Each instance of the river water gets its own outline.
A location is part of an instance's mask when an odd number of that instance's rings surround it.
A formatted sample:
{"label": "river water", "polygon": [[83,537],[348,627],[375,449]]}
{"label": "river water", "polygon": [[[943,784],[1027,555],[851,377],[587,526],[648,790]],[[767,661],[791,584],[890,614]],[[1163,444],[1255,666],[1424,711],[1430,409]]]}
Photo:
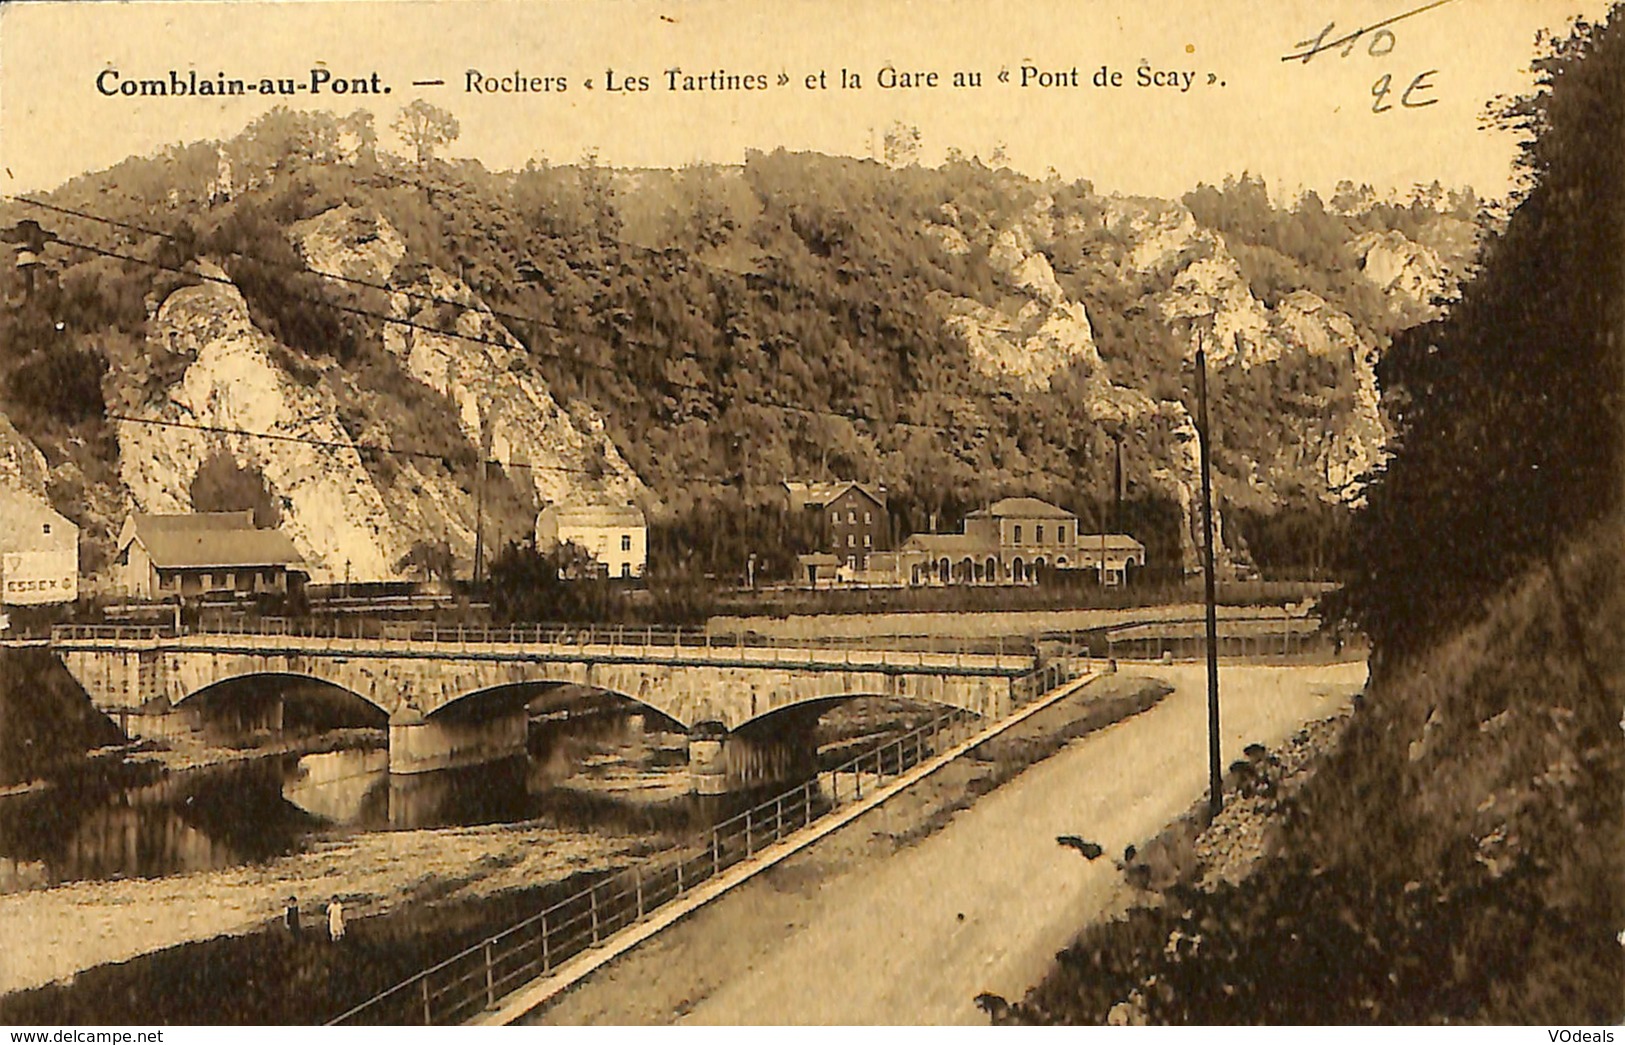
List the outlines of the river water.
{"label": "river water", "polygon": [[646,834],[651,838],[682,833],[706,810],[690,798],[684,737],[652,730],[634,709],[592,707],[532,719],[527,756],[480,768],[392,778],[381,730],[367,746],[316,754],[268,756],[172,773],[150,763],[96,763],[59,777],[45,790],[0,798],[0,894],[87,879],[148,878],[224,868],[293,853],[316,840],[357,833],[541,820],[574,830]]}

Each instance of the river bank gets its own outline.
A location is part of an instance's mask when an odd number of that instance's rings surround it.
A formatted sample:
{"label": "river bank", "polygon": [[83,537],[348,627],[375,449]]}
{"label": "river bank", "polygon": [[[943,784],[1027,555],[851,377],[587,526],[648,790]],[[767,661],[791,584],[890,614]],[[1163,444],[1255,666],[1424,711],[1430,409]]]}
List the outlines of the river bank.
{"label": "river bank", "polygon": [[[309,850],[263,863],[223,871],[158,878],[84,882],[0,896],[0,924],[7,926],[7,943],[0,954],[0,1020],[11,1021],[25,1013],[61,1012],[67,1021],[84,1001],[69,997],[73,983],[47,989],[38,999],[10,994],[70,978],[91,968],[207,939],[260,933],[278,925],[290,894],[314,917],[330,899],[342,901],[359,937],[366,934],[366,922],[433,903],[442,906],[568,879],[572,874],[614,868],[649,847],[642,835],[588,834],[535,825],[492,825],[467,829],[378,832],[318,843]],[[156,1022],[144,1008],[99,1012],[113,1022]],[[191,1017],[215,1022],[206,1010]]]}
{"label": "river bank", "polygon": [[[163,845],[209,849],[218,821],[243,822],[254,835],[275,835],[297,850],[263,857],[241,850],[218,855],[232,866],[96,880],[25,883],[0,896],[0,923],[8,927],[8,946],[0,952],[0,1020],[19,1022],[307,1022],[335,1015],[362,998],[533,912],[548,901],[651,851],[671,846],[710,817],[729,815],[734,799],[691,799],[680,738],[649,730],[634,709],[594,709],[594,714],[534,722],[530,757],[499,776],[476,773],[469,802],[426,779],[393,780],[383,770],[383,751],[372,751],[359,778],[340,754],[305,757],[251,750],[231,763],[167,772],[159,765],[125,767],[145,774],[136,792],[91,796],[91,807],[112,810],[113,844],[132,830],[144,849],[155,829]],[[839,758],[850,746],[891,734],[931,711],[908,702],[876,699],[831,710],[818,730],[824,758]],[[340,949],[316,949],[326,902],[342,902],[351,930]],[[493,823],[402,828],[399,818],[425,802],[424,814],[493,817]],[[295,941],[281,925],[288,896],[297,897],[314,931]],[[327,984],[290,1010],[281,983],[317,975]],[[261,979],[245,984],[224,967],[259,969]],[[72,819],[51,837],[80,834],[85,821]],[[222,774],[234,803],[216,810]],[[159,826],[128,820],[166,810]],[[241,807],[250,790],[245,772],[255,780],[253,810]],[[54,816],[60,801],[29,816]]]}

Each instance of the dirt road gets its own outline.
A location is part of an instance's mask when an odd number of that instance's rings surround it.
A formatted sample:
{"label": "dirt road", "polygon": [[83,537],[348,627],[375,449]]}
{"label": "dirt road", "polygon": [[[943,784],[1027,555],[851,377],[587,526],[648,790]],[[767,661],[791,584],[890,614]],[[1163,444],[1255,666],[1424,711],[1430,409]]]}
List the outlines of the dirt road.
{"label": "dirt road", "polygon": [[[973,999],[982,991],[1017,999],[1043,976],[1053,956],[1083,925],[1122,904],[1125,889],[1110,856],[1153,836],[1204,794],[1207,770],[1205,680],[1200,667],[1158,667],[1151,672],[1177,687],[1158,707],[1077,741],[980,800],[924,840],[882,856],[864,846],[865,834],[885,833],[885,811],[858,822],[713,905],[575,989],[539,1017],[549,1023],[862,1024],[986,1024]],[[1364,683],[1364,665],[1325,667],[1236,667],[1223,670],[1223,748],[1226,765],[1249,743],[1280,744],[1303,724],[1343,708]],[[1108,856],[1092,861],[1056,842],[1057,835],[1077,835],[1103,846]]]}

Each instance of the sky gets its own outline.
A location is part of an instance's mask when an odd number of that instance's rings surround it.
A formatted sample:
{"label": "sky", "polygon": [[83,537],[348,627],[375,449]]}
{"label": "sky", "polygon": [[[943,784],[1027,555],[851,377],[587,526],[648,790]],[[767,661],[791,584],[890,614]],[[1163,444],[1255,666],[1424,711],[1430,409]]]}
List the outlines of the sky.
{"label": "sky", "polygon": [[[174,143],[231,136],[276,102],[342,113],[367,107],[384,129],[418,96],[455,114],[462,132],[448,152],[506,170],[536,159],[568,164],[590,151],[614,166],[673,167],[696,162],[739,163],[748,149],[788,148],[868,157],[894,122],[920,129],[922,163],[935,164],[951,148],[988,158],[1000,147],[1008,165],[1038,177],[1089,178],[1101,191],[1168,196],[1245,171],[1263,175],[1277,193],[1330,192],[1343,178],[1399,194],[1434,179],[1497,199],[1508,190],[1515,142],[1480,126],[1487,101],[1529,87],[1535,33],[1607,11],[1607,0],[1447,0],[1376,29],[1376,24],[1422,7],[1429,0],[1015,0],[541,0],[328,0],[324,2],[159,0],[116,4],[36,2],[0,5],[0,193],[32,192]],[[390,87],[389,94],[298,94],[293,97],[126,97],[118,85],[144,79],[291,78],[308,86],[315,70]],[[765,91],[669,90],[671,71],[762,76]],[[480,94],[467,89],[471,69],[485,77],[564,78],[566,91]],[[877,78],[887,66],[901,73],[937,73],[937,86],[883,88]],[[1361,36],[1304,60],[1281,61],[1318,37],[1326,44],[1364,27]],[[952,87],[954,72],[981,73],[981,87]],[[1060,85],[1020,84],[1024,65]],[[1101,67],[1119,73],[1121,86],[1093,86]],[[858,90],[838,86],[842,68],[862,78]],[[642,76],[646,91],[609,91]],[[1140,87],[1140,68],[1164,82]]]}

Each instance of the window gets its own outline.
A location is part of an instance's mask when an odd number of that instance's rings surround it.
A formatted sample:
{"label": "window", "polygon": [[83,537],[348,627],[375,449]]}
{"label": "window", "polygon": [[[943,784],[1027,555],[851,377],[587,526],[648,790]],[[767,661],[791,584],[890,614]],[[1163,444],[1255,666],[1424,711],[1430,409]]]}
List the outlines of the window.
{"label": "window", "polygon": [[1022,541],[1022,528],[1020,524],[1015,524],[1013,528],[1013,543],[1020,544]]}
{"label": "window", "polygon": [[1057,527],[1057,532],[1056,539],[1058,543],[1064,544],[1066,541],[1064,524]]}
{"label": "window", "polygon": [[831,511],[831,523],[835,524],[839,522],[839,515],[838,511]]}
{"label": "window", "polygon": [[848,532],[846,542],[848,547],[855,547],[856,541],[856,535]]}
{"label": "window", "polygon": [[627,552],[631,551],[632,543],[632,539],[630,534],[623,534],[621,538],[621,549],[623,552]]}
{"label": "window", "polygon": [[1040,543],[1044,542],[1044,529],[1042,524],[1035,525],[1035,542]]}
{"label": "window", "polygon": [[856,513],[855,509],[848,509],[848,523],[856,523]]}
{"label": "window", "polygon": [[629,562],[623,562],[621,565],[621,578],[630,578],[632,575],[632,564]]}
{"label": "window", "polygon": [[872,540],[871,535],[866,533],[863,537],[863,543],[865,548],[868,548],[872,546]]}
{"label": "window", "polygon": [[51,525],[47,523],[42,524],[43,534],[48,535],[51,533]]}
{"label": "window", "polygon": [[864,512],[864,523],[868,525],[872,524],[872,512],[867,510]]}
{"label": "window", "polygon": [[849,556],[846,560],[846,564],[849,569],[857,569],[857,560],[855,556]]}

